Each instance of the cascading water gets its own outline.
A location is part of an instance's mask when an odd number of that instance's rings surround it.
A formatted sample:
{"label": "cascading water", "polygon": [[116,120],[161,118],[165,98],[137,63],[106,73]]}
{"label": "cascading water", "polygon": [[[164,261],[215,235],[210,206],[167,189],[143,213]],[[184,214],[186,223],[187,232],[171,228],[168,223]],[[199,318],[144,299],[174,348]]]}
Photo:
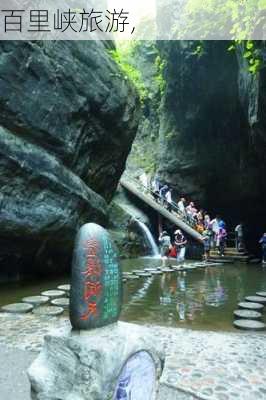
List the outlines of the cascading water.
{"label": "cascading water", "polygon": [[141,229],[144,234],[147,241],[150,246],[152,253],[151,255],[155,257],[155,256],[159,256],[159,250],[157,245],[148,227],[142,222],[138,220],[136,220],[137,223]]}

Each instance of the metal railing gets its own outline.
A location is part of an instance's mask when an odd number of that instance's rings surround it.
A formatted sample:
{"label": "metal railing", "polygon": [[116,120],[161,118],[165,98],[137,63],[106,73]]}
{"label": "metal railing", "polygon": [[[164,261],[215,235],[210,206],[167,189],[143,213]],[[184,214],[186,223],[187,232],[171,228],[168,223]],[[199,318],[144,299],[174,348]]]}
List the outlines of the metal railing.
{"label": "metal railing", "polygon": [[[153,191],[151,187],[147,187],[141,183],[138,179],[132,177],[132,176],[125,172],[123,176],[128,180],[132,182],[136,187],[140,188],[141,193],[145,195],[150,195],[150,197],[154,200],[158,202],[159,199],[159,204],[170,212],[175,211],[173,212],[178,215],[176,216],[196,231],[197,231],[195,228],[195,224],[187,218],[181,213],[177,204],[173,200],[170,204],[167,200],[154,191]],[[168,206],[169,208],[166,207]]]}

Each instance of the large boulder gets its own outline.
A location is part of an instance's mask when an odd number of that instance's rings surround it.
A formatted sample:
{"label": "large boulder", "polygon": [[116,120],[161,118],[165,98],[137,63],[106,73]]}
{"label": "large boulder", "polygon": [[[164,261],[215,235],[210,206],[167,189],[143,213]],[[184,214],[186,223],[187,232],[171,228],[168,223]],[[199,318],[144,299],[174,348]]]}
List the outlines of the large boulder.
{"label": "large boulder", "polygon": [[1,205],[0,214],[1,271],[7,273],[39,267],[42,270],[64,268],[70,264],[73,239],[78,228],[85,222],[97,222],[104,225],[107,221],[106,213],[107,207],[106,202],[112,198],[121,175],[136,132],[138,119],[138,98],[135,91],[127,81],[123,79],[115,63],[108,53],[108,47],[112,47],[112,43],[59,41],[51,42],[7,42],[0,42],[0,151],[1,155],[0,164]]}

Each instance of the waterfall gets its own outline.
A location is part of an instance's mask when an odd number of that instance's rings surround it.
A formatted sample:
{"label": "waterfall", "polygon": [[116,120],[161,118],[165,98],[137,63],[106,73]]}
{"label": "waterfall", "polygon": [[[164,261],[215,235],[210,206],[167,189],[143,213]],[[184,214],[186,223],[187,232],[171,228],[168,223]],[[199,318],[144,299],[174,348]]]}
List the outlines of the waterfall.
{"label": "waterfall", "polygon": [[159,250],[157,245],[148,227],[142,222],[138,220],[136,220],[136,221],[144,234],[145,237],[147,241],[150,246],[152,253],[151,255],[154,256],[159,256]]}

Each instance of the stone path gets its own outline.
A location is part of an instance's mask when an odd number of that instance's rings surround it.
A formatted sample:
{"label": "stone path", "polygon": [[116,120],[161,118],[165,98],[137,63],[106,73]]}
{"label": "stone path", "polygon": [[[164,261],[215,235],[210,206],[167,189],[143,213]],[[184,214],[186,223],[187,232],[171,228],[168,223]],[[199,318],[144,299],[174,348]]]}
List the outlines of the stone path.
{"label": "stone path", "polygon": [[[238,400],[253,400],[266,399],[266,372],[265,368],[266,352],[265,334],[228,334],[209,332],[200,332],[184,330],[170,330],[166,353],[165,367],[161,379],[161,386],[160,399],[174,400],[187,399]],[[179,391],[183,393],[180,398]]]}
{"label": "stone path", "polygon": [[[266,400],[266,341],[265,333],[242,332],[238,333],[223,333],[195,331],[163,327],[148,326],[142,328],[152,335],[164,362],[164,367],[160,382],[160,388],[157,400],[194,400],[198,399],[207,400]],[[61,317],[41,317],[30,314],[20,315],[0,313],[0,347],[6,346],[10,349],[18,349],[18,352],[27,350],[37,354],[42,345],[43,336],[52,329],[69,325],[68,319],[65,315]],[[16,377],[17,364],[13,363],[9,368]],[[0,388],[0,399],[13,400],[13,398],[3,397]],[[0,374],[4,372],[0,368]],[[1,380],[5,377],[0,375]]]}

